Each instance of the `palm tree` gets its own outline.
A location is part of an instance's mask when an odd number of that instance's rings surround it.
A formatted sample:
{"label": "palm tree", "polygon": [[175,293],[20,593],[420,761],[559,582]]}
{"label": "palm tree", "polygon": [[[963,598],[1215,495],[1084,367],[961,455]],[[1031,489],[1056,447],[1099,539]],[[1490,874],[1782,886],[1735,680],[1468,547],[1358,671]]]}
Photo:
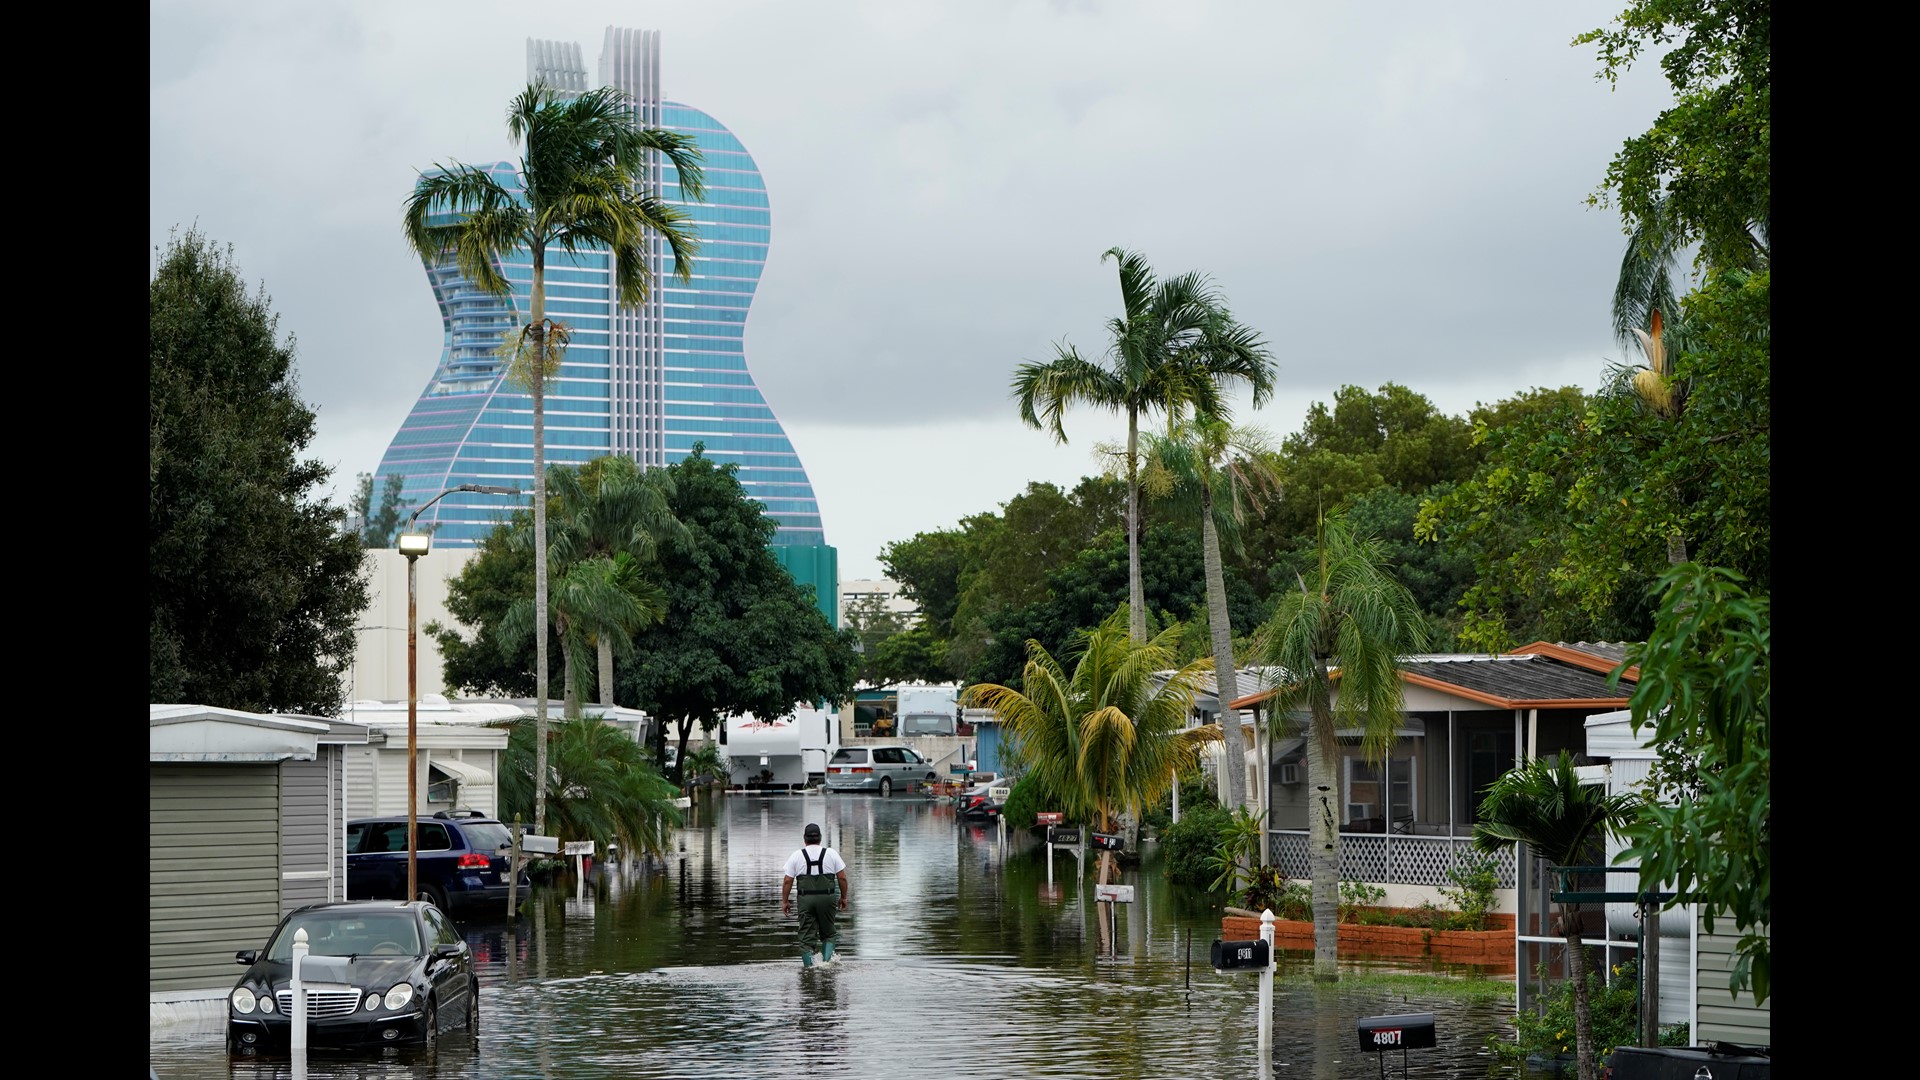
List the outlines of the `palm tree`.
{"label": "palm tree", "polygon": [[[1230,705],[1239,695],[1221,553],[1223,533],[1236,550],[1247,510],[1257,505],[1259,494],[1279,483],[1265,432],[1255,427],[1236,427],[1217,417],[1199,412],[1191,417],[1177,417],[1168,436],[1149,436],[1148,466],[1142,483],[1151,491],[1169,493],[1182,502],[1196,503],[1202,531],[1204,572],[1223,748],[1221,803],[1230,808],[1244,807],[1247,801],[1244,764],[1246,750],[1240,724]],[[1263,844],[1257,862],[1265,863]]]}
{"label": "palm tree", "polygon": [[[640,629],[663,619],[668,602],[665,590],[642,574],[632,555],[623,551],[611,556],[597,555],[563,564],[551,596],[556,630],[562,646],[564,715],[570,720],[581,717],[579,688],[593,677],[591,662],[596,643],[607,651],[609,665],[614,652],[625,657],[633,652],[633,635]],[[533,603],[526,598],[512,604],[496,631],[505,646],[518,646],[533,629]]]}
{"label": "palm tree", "polygon": [[1111,339],[1104,366],[1084,359],[1070,346],[1056,344],[1052,361],[1023,363],[1016,368],[1012,388],[1023,421],[1032,428],[1049,430],[1057,442],[1066,443],[1062,419],[1067,404],[1078,402],[1126,414],[1128,429],[1125,463],[1128,486],[1129,632],[1135,643],[1146,641],[1146,607],[1140,558],[1139,417],[1155,408],[1174,415],[1188,408],[1226,419],[1225,384],[1244,379],[1252,390],[1252,404],[1259,408],[1271,395],[1273,364],[1264,343],[1256,333],[1235,323],[1206,277],[1193,271],[1159,283],[1142,256],[1115,246],[1101,256],[1118,262],[1124,312],[1107,323]]}
{"label": "palm tree", "polygon": [[1363,754],[1371,763],[1382,760],[1390,750],[1404,710],[1398,658],[1425,646],[1427,627],[1412,594],[1389,573],[1381,543],[1358,533],[1343,510],[1322,517],[1318,540],[1318,566],[1312,581],[1301,579],[1299,591],[1281,593],[1273,616],[1259,634],[1262,661],[1284,673],[1275,689],[1273,712],[1277,717],[1306,713],[1308,791],[1320,793],[1308,810],[1311,890],[1315,940],[1314,979],[1321,982],[1337,982],[1339,729],[1361,729]]}
{"label": "palm tree", "polygon": [[[639,572],[651,565],[661,539],[686,535],[685,526],[673,515],[669,503],[674,489],[671,476],[663,470],[644,470],[630,458],[610,454],[577,468],[557,467],[549,472],[553,506],[557,512],[550,539],[550,560],[561,567],[592,557],[618,558],[623,553],[631,557],[635,597],[647,600],[647,606],[664,612],[665,598],[653,582],[640,579]],[[617,650],[623,657],[630,654],[632,634],[639,626],[616,622],[605,631],[591,630],[588,634],[598,653],[598,702],[613,706],[614,657]],[[641,623],[656,622],[657,618],[647,617]]]}
{"label": "palm tree", "polygon": [[[682,820],[674,801],[679,791],[650,765],[645,749],[624,731],[600,719],[569,719],[556,726],[551,739],[552,784],[551,834],[566,840],[593,840],[603,845],[615,842],[627,854],[658,854],[667,851],[673,828]],[[519,821],[535,794],[536,733],[523,720],[513,723],[500,779],[503,814]]]}
{"label": "palm tree", "polygon": [[[512,99],[506,120],[511,141],[526,147],[518,169],[523,191],[510,190],[485,168],[455,162],[421,176],[403,208],[403,227],[411,248],[430,264],[452,258],[470,283],[499,297],[513,295],[503,263],[520,248],[530,253],[532,271],[528,321],[518,338],[518,376],[532,399],[537,757],[545,763],[548,686],[548,590],[544,397],[547,380],[558,371],[565,329],[545,315],[545,260],[550,244],[572,254],[583,249],[612,252],[616,295],[625,305],[643,302],[650,286],[650,237],[664,238],[670,251],[675,275],[689,281],[697,239],[683,212],[651,192],[646,183],[651,153],[664,154],[675,170],[683,199],[700,200],[704,191],[699,151],[689,136],[634,125],[632,102],[620,91],[609,86],[571,97],[543,84],[533,84]],[[546,770],[536,771],[535,829],[545,830]]]}
{"label": "palm tree", "polygon": [[[1062,809],[1108,833],[1116,830],[1124,814],[1136,818],[1168,790],[1177,772],[1192,766],[1201,745],[1217,736],[1212,727],[1186,728],[1193,700],[1212,662],[1203,658],[1180,668],[1162,683],[1154,674],[1173,667],[1177,628],[1166,629],[1151,642],[1134,642],[1123,624],[1125,610],[1121,608],[1095,628],[1076,632],[1066,654],[1075,662],[1071,675],[1037,640],[1028,640],[1022,691],[996,684],[974,684],[962,695],[967,706],[992,709],[1019,748],[1028,767],[1066,802]],[[1113,870],[1112,852],[1102,852],[1098,881],[1107,884]]]}
{"label": "palm tree", "polygon": [[[1486,790],[1472,834],[1475,848],[1490,852],[1520,844],[1553,867],[1579,865],[1595,861],[1594,847],[1613,823],[1625,821],[1638,799],[1630,794],[1608,795],[1602,786],[1581,783],[1571,757],[1563,750],[1555,759],[1535,758],[1501,776]],[[1596,1080],[1595,1047],[1586,957],[1575,903],[1564,906],[1561,922],[1567,941],[1567,976],[1572,985],[1575,1012],[1576,1058],[1579,1080]]]}

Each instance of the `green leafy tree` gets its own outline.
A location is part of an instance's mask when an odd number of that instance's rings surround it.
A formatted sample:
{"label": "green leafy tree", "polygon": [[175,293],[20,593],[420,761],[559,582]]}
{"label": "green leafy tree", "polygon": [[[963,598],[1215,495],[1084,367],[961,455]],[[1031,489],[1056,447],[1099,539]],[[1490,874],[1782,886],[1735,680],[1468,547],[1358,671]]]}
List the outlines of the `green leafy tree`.
{"label": "green leafy tree", "polygon": [[1756,1003],[1766,1002],[1770,991],[1770,607],[1768,596],[1750,594],[1737,573],[1688,563],[1669,570],[1661,579],[1662,598],[1654,630],[1644,645],[1630,646],[1627,663],[1641,668],[1630,703],[1635,731],[1650,725],[1657,758],[1639,814],[1620,829],[1630,842],[1619,858],[1638,861],[1645,879],[1675,891],[1672,905],[1697,904],[1709,933],[1718,918],[1729,918],[1741,934],[1728,987],[1734,995],[1749,987]]}
{"label": "green leafy tree", "polygon": [[901,584],[901,595],[917,603],[927,624],[941,640],[950,638],[970,554],[966,537],[955,529],[917,534],[908,540],[892,542],[882,552],[881,561],[889,579]]}
{"label": "green leafy tree", "polygon": [[530,697],[534,694],[533,647],[530,637],[515,638],[492,632],[531,591],[533,557],[531,547],[514,539],[531,528],[531,513],[523,509],[514,512],[509,522],[496,526],[481,542],[475,554],[448,583],[447,611],[453,622],[429,621],[421,630],[433,640],[440,655],[445,684],[464,693],[482,696]]}
{"label": "green leafy tree", "polygon": [[870,659],[862,659],[871,665],[870,674],[864,677],[874,686],[891,685],[906,682],[945,682],[953,679],[954,675],[947,663],[948,646],[936,638],[928,626],[916,625],[880,641]]}
{"label": "green leafy tree", "polygon": [[197,703],[242,710],[337,715],[344,692],[339,674],[351,664],[356,644],[354,628],[368,602],[361,539],[345,529],[346,512],[318,497],[330,472],[319,460],[299,457],[313,439],[315,414],[297,395],[292,337],[283,342],[265,290],[249,293],[232,256],[194,230],[172,237],[150,282],[149,512],[150,698],[155,703]]}
{"label": "green leafy tree", "polygon": [[[548,766],[553,774],[548,827],[563,841],[592,840],[602,847],[615,842],[625,853],[656,855],[665,853],[682,816],[673,802],[680,792],[654,769],[642,747],[622,729],[596,718],[569,718],[551,729]],[[512,724],[500,778],[501,812],[511,820],[523,820],[534,809],[537,725],[522,720]]]}
{"label": "green leafy tree", "polygon": [[371,549],[392,548],[395,544],[407,503],[401,498],[405,477],[397,473],[388,476],[376,507],[373,492],[373,474],[361,473],[358,477],[358,486],[351,507],[351,519],[360,522],[360,536],[364,547]]}
{"label": "green leafy tree", "polygon": [[660,539],[658,556],[661,579],[668,596],[666,618],[639,631],[634,662],[619,671],[617,692],[663,725],[656,729],[656,760],[665,760],[666,724],[674,726],[681,761],[694,727],[709,735],[726,716],[747,713],[766,719],[790,714],[798,704],[843,702],[852,696],[857,661],[852,630],[835,630],[816,606],[812,590],[799,585],[768,548],[777,526],[741,488],[734,464],[716,465],[698,443],[690,456],[663,469],[673,483],[669,507],[686,532]]}
{"label": "green leafy tree", "polygon": [[887,605],[887,598],[878,594],[869,594],[856,597],[848,603],[842,617],[846,625],[855,635],[859,657],[857,675],[859,681],[870,687],[885,687],[902,680],[902,676],[883,661],[882,648],[884,643],[908,630],[912,618],[908,613],[890,610]]}
{"label": "green leafy tree", "polygon": [[[985,621],[979,658],[969,667],[966,681],[1018,685],[1025,663],[1020,646],[1029,639],[1039,640],[1050,652],[1064,651],[1072,637],[1084,627],[1096,625],[1124,601],[1129,580],[1127,540],[1116,530],[1102,535],[1071,562],[1048,576],[1048,597],[1026,607],[998,612]],[[1169,645],[1176,648],[1186,639],[1180,616],[1205,609],[1204,562],[1196,529],[1170,521],[1158,521],[1146,528],[1141,545],[1144,586],[1151,612],[1149,621],[1154,630],[1173,629]],[[1235,576],[1227,579],[1228,600],[1236,624],[1253,626],[1259,623],[1264,610],[1252,590]],[[1207,655],[1205,651],[1180,655]]]}
{"label": "green leafy tree", "polygon": [[1389,572],[1378,540],[1357,531],[1342,510],[1327,515],[1320,529],[1319,562],[1310,576],[1300,577],[1297,589],[1277,597],[1276,610],[1262,632],[1261,662],[1287,673],[1287,680],[1274,687],[1273,716],[1292,718],[1304,713],[1308,790],[1316,800],[1309,808],[1309,862],[1315,941],[1313,976],[1318,983],[1338,980],[1338,730],[1358,728],[1362,733],[1362,753],[1373,763],[1385,758],[1404,714],[1399,657],[1425,648],[1426,628],[1411,595]]}
{"label": "green leafy tree", "polygon": [[[1223,804],[1236,810],[1246,806],[1244,734],[1237,714],[1227,706],[1240,696],[1222,552],[1222,534],[1236,546],[1249,511],[1262,494],[1272,490],[1278,480],[1264,431],[1254,427],[1237,427],[1207,413],[1176,419],[1167,437],[1150,436],[1146,487],[1185,505],[1200,523],[1207,620],[1220,710],[1217,717],[1223,740]],[[1255,858],[1264,863],[1263,850]]]}
{"label": "green leafy tree", "polygon": [[1385,383],[1375,393],[1347,384],[1337,390],[1331,407],[1319,401],[1311,404],[1298,431],[1282,440],[1276,466],[1286,498],[1272,506],[1265,518],[1276,536],[1264,546],[1281,547],[1303,538],[1311,548],[1320,514],[1383,487],[1419,496],[1435,485],[1463,480],[1472,475],[1481,452],[1475,448],[1471,422],[1444,414],[1426,397],[1397,383]]}
{"label": "green leafy tree", "polygon": [[[1564,751],[1553,758],[1535,758],[1497,778],[1483,797],[1473,831],[1474,847],[1490,853],[1521,844],[1552,867],[1597,864],[1596,845],[1604,840],[1607,830],[1633,812],[1635,797],[1628,794],[1609,794],[1600,786],[1581,783],[1571,756]],[[1581,941],[1581,920],[1576,917],[1578,904],[1567,904],[1561,922],[1565,930],[1569,983],[1573,986],[1578,1080],[1597,1080],[1597,1046],[1591,1004],[1586,951]]]}
{"label": "green leafy tree", "polygon": [[1574,45],[1597,45],[1602,77],[1611,85],[1647,51],[1661,51],[1659,64],[1674,95],[1674,103],[1660,113],[1650,129],[1625,141],[1609,166],[1601,188],[1591,199],[1597,205],[1615,203],[1628,223],[1667,219],[1661,231],[1679,245],[1698,243],[1702,264],[1716,268],[1747,267],[1764,240],[1770,219],[1770,0],[1635,0],[1608,26],[1577,35]]}
{"label": "green leafy tree", "polygon": [[[991,709],[1020,746],[1028,770],[1061,798],[1064,811],[1104,832],[1116,831],[1124,814],[1136,819],[1168,789],[1178,772],[1193,765],[1199,746],[1218,735],[1210,728],[1186,728],[1194,696],[1211,664],[1201,660],[1176,669],[1163,681],[1155,675],[1172,667],[1167,632],[1148,642],[1134,642],[1125,626],[1126,611],[1121,607],[1095,628],[1076,634],[1066,654],[1074,666],[1071,674],[1038,641],[1029,641],[1022,691],[990,682],[972,685],[962,694],[965,706]],[[1110,882],[1113,866],[1112,852],[1102,852],[1098,882]]]}
{"label": "green leafy tree", "polygon": [[[1770,578],[1770,274],[1711,272],[1704,286],[1689,297],[1688,322],[1695,347],[1675,360],[1675,375],[1688,383],[1685,408],[1671,418],[1653,417],[1620,372],[1615,383],[1586,403],[1562,396],[1548,408],[1519,412],[1509,424],[1481,427],[1489,453],[1475,477],[1423,505],[1417,535],[1472,553],[1480,580],[1465,593],[1463,640],[1492,652],[1534,639],[1643,641],[1652,625],[1654,579],[1670,564],[1672,539],[1684,536],[1690,561],[1732,569],[1766,592]],[[1525,611],[1539,616],[1546,632],[1515,633],[1512,619]]]}
{"label": "green leafy tree", "polygon": [[1023,363],[1016,368],[1012,387],[1022,420],[1032,428],[1049,430],[1057,442],[1066,443],[1062,417],[1068,405],[1079,402],[1126,415],[1128,430],[1124,461],[1128,495],[1129,590],[1130,633],[1137,642],[1147,639],[1147,612],[1140,553],[1139,418],[1155,410],[1174,416],[1189,408],[1223,419],[1230,415],[1225,395],[1228,384],[1244,381],[1251,389],[1256,409],[1272,394],[1274,364],[1260,335],[1234,321],[1217,291],[1202,274],[1189,273],[1159,282],[1142,256],[1115,246],[1102,256],[1117,261],[1124,313],[1108,321],[1110,340],[1105,366],[1084,359],[1072,346],[1057,345],[1052,361]]}
{"label": "green leafy tree", "polygon": [[474,287],[503,298],[513,294],[503,263],[518,249],[530,253],[532,272],[528,320],[512,346],[514,375],[532,398],[533,475],[535,698],[537,727],[536,828],[545,829],[545,732],[548,691],[548,543],[544,403],[548,380],[557,374],[568,329],[546,317],[545,265],[550,244],[571,254],[584,250],[611,251],[617,299],[630,306],[646,299],[650,282],[649,238],[663,238],[671,253],[675,275],[689,281],[697,238],[683,211],[657,197],[648,181],[651,155],[663,154],[672,165],[682,197],[697,200],[704,196],[700,154],[689,136],[635,125],[633,103],[614,87],[571,96],[538,83],[527,87],[508,105],[507,126],[512,142],[526,146],[519,168],[520,190],[509,188],[488,168],[458,163],[443,165],[421,176],[403,208],[403,227],[410,246],[429,264],[452,260]]}

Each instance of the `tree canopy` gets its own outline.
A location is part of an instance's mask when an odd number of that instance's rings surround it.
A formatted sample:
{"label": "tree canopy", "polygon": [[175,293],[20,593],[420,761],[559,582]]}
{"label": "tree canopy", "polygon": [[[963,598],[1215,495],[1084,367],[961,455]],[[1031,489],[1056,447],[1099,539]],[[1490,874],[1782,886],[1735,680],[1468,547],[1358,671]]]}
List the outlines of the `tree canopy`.
{"label": "tree canopy", "polygon": [[817,608],[811,589],[800,586],[767,548],[778,525],[745,492],[736,477],[737,466],[715,464],[697,443],[692,455],[665,468],[672,485],[669,508],[685,532],[659,538],[657,555],[660,578],[667,595],[666,617],[634,634],[635,659],[617,674],[617,696],[658,720],[657,739],[664,740],[665,724],[674,724],[682,757],[694,726],[709,733],[729,715],[747,713],[763,718],[786,716],[797,706],[817,702],[838,703],[852,697],[857,662],[854,631],[834,629]]}
{"label": "tree canopy", "polygon": [[193,703],[241,710],[336,715],[344,693],[340,675],[353,661],[356,625],[369,599],[360,538],[346,529],[346,511],[323,500],[317,490],[331,475],[321,461],[299,457],[313,439],[315,414],[298,396],[292,336],[283,342],[264,287],[250,294],[229,250],[222,251],[195,229],[173,237],[150,283],[150,697],[155,703]]}

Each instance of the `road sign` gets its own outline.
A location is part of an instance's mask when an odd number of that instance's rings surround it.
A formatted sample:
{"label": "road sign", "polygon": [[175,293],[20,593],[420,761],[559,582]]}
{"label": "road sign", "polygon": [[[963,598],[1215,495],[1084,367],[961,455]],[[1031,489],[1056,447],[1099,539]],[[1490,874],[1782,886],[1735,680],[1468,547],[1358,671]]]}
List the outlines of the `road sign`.
{"label": "road sign", "polygon": [[1036,812],[1036,824],[1045,825],[1059,825],[1064,823],[1064,812]]}
{"label": "road sign", "polygon": [[1096,901],[1101,902],[1132,902],[1134,886],[1119,884],[1096,885]]}

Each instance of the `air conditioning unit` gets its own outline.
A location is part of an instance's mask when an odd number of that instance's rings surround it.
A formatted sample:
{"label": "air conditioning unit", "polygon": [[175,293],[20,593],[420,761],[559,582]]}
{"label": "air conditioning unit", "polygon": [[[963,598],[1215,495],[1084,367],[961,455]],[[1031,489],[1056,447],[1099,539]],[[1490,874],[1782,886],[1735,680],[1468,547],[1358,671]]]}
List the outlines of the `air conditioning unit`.
{"label": "air conditioning unit", "polygon": [[1303,778],[1302,765],[1295,763],[1288,763],[1279,765],[1278,782],[1283,785],[1291,785],[1300,783]]}

